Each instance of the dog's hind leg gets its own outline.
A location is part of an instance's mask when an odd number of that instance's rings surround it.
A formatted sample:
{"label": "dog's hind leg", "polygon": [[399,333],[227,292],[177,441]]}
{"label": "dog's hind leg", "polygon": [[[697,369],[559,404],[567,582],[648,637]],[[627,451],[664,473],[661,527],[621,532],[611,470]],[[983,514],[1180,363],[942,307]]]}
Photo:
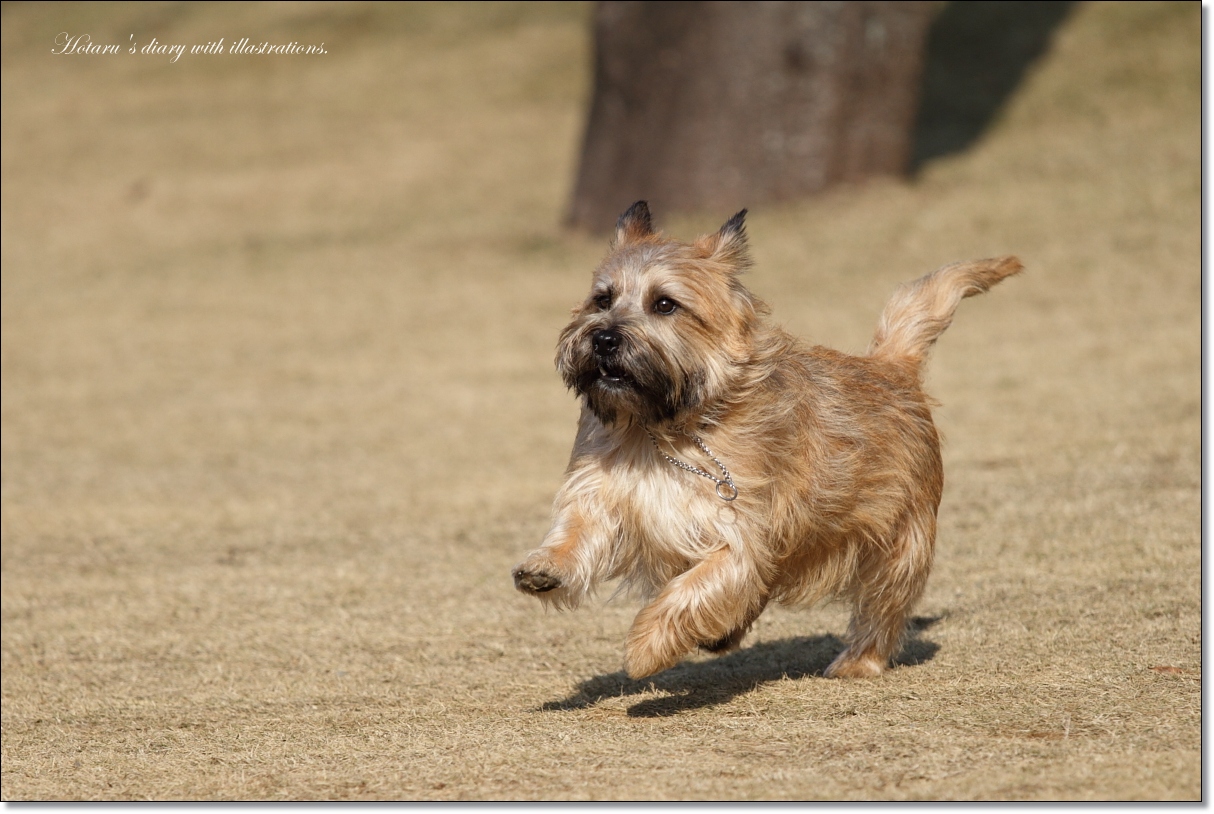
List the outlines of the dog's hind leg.
{"label": "dog's hind leg", "polygon": [[854,606],[847,637],[848,646],[825,670],[825,677],[855,678],[875,677],[885,670],[901,644],[910,610],[924,589],[932,562],[936,527],[935,511],[925,510],[901,523],[888,548],[875,549],[861,562],[852,591]]}
{"label": "dog's hind leg", "polygon": [[626,670],[631,677],[640,678],[671,667],[685,654],[704,643],[728,648],[738,642],[766,604],[766,590],[754,565],[728,547],[722,547],[669,583],[656,598],[638,614],[629,633],[626,646]]}

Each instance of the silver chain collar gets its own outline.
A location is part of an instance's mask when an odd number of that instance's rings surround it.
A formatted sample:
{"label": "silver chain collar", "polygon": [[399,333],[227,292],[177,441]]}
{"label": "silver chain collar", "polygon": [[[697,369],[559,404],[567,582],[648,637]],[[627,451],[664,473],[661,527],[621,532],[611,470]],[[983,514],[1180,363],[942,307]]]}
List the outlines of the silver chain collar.
{"label": "silver chain collar", "polygon": [[738,496],[738,490],[725,466],[712,453],[698,435],[690,434],[691,438],[698,448],[714,462],[721,471],[723,479],[718,478],[703,469],[666,454],[661,448],[657,439],[650,431],[646,430],[656,449],[670,464],[713,481],[716,485],[716,493],[719,498],[727,502],[735,500]]}

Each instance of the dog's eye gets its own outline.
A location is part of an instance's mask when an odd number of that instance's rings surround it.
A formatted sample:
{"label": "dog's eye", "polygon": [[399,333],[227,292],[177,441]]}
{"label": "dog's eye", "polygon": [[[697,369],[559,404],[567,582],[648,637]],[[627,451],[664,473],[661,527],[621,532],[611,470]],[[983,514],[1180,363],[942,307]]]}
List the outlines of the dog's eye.
{"label": "dog's eye", "polygon": [[606,292],[595,296],[593,299],[595,306],[601,310],[607,310],[611,308],[612,302],[612,296],[610,292]]}
{"label": "dog's eye", "polygon": [[653,308],[656,313],[663,315],[669,315],[677,311],[678,305],[675,301],[668,297],[661,297],[654,302]]}

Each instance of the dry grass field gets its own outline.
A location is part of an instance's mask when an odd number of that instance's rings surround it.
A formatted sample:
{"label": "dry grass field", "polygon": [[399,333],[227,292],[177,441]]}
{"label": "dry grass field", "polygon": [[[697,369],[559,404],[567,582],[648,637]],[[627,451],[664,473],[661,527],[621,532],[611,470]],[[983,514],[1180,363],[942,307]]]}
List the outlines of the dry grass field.
{"label": "dry grass field", "polygon": [[[1201,449],[1200,10],[1197,3],[1079,5],[991,128],[970,151],[930,162],[913,182],[878,182],[798,204],[752,207],[753,287],[792,332],[847,350],[862,351],[895,284],[953,260],[1016,252],[1028,272],[963,305],[928,366],[947,463],[938,562],[900,666],[876,681],[822,679],[846,626],[845,609],[769,610],[738,653],[693,659],[648,681],[630,682],[621,671],[623,637],[638,606],[623,597],[560,615],[513,591],[508,569],[540,539],[572,440],[577,407],[551,366],[555,339],[606,244],[561,230],[588,91],[588,9],[585,5],[162,5],[4,5],[2,33],[2,795],[5,800],[258,799],[1200,799],[1201,789]],[[325,44],[325,55],[52,55],[60,31],[89,34],[95,43],[203,43],[224,37]],[[660,224],[681,237],[718,226],[730,212],[671,219]]]}

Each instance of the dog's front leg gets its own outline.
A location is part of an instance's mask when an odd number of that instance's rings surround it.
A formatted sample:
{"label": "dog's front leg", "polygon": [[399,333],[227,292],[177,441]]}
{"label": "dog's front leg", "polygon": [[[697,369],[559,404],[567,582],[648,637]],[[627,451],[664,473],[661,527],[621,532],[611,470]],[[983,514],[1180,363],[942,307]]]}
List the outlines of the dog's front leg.
{"label": "dog's front leg", "polygon": [[672,580],[653,602],[644,608],[634,620],[626,644],[625,665],[630,678],[641,678],[671,667],[684,655],[698,646],[722,650],[734,646],[766,605],[767,593],[755,564],[727,545],[715,551],[694,567]]}
{"label": "dog's front leg", "polygon": [[553,525],[541,546],[527,555],[512,571],[516,589],[538,597],[545,603],[560,608],[575,608],[591,591],[596,583],[604,577],[611,560],[611,541],[615,536],[606,522],[590,513],[585,506],[571,503],[559,507]]}

